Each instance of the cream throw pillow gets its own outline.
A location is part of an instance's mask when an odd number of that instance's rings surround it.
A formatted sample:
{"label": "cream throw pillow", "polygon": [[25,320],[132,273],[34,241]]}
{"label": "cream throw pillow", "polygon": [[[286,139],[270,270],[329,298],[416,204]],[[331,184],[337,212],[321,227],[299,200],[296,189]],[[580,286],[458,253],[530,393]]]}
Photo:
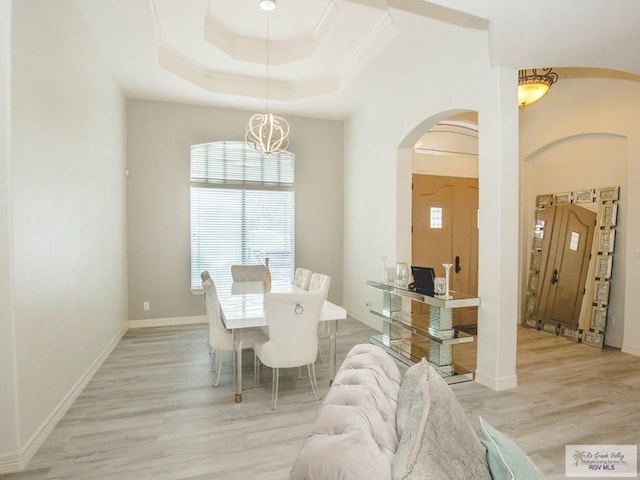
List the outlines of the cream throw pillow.
{"label": "cream throw pillow", "polygon": [[486,462],[485,450],[477,437],[451,389],[434,368],[424,360],[407,370],[400,388],[397,415],[397,425],[399,437],[398,448],[392,464],[393,480],[461,480],[470,479],[492,480]]}

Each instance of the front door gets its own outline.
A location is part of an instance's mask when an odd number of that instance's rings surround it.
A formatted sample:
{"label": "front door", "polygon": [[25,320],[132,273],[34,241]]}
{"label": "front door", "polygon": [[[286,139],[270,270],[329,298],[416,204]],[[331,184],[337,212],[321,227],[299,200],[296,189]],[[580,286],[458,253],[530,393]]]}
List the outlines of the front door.
{"label": "front door", "polygon": [[[477,297],[478,233],[478,180],[473,178],[433,176],[414,174],[413,178],[412,219],[413,230],[412,241],[412,265],[434,267],[437,276],[444,276],[445,272],[443,263],[453,263],[450,273],[450,289]],[[477,309],[473,308],[454,309],[454,326],[475,325],[477,318]]]}
{"label": "front door", "polygon": [[536,317],[542,319],[544,323],[557,323],[572,329],[577,329],[582,303],[597,213],[572,204],[549,206],[544,209],[544,219],[547,225],[543,242],[540,277],[542,280]]}

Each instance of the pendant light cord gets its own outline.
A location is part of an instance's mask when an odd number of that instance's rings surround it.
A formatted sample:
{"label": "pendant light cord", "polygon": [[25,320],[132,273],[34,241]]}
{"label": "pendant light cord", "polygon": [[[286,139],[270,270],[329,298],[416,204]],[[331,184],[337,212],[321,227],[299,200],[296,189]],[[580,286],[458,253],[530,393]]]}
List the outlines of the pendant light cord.
{"label": "pendant light cord", "polygon": [[269,67],[270,63],[269,52],[269,13],[267,10],[266,15],[267,16],[266,23],[266,113],[269,114],[269,96],[270,92],[269,81]]}

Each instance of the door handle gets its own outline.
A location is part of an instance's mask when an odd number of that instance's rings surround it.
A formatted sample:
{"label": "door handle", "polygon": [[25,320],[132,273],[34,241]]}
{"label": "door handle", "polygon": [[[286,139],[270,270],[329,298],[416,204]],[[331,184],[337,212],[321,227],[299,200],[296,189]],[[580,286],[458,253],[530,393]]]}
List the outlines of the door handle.
{"label": "door handle", "polygon": [[455,272],[458,273],[461,271],[460,262],[460,258],[461,257],[457,256],[455,258]]}
{"label": "door handle", "polygon": [[554,269],[553,274],[551,279],[551,283],[552,285],[557,284],[559,280],[558,277],[558,270],[556,269]]}

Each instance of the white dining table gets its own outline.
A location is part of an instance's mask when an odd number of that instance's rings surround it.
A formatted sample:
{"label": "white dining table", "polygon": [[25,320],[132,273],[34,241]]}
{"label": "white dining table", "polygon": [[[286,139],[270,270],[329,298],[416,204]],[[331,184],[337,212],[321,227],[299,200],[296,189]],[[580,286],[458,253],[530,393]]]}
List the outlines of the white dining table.
{"label": "white dining table", "polygon": [[[225,325],[227,329],[231,330],[233,337],[235,360],[234,364],[235,394],[235,402],[239,404],[242,400],[242,331],[247,328],[267,326],[267,321],[265,317],[263,303],[264,299],[263,282],[237,282],[230,285],[217,285],[217,291]],[[325,300],[321,313],[320,322],[329,322],[329,338],[330,350],[329,354],[330,370],[330,384],[332,383],[336,372],[336,343],[337,321],[346,319],[347,313],[345,309]],[[272,284],[270,292],[303,292],[307,291],[292,284]]]}

